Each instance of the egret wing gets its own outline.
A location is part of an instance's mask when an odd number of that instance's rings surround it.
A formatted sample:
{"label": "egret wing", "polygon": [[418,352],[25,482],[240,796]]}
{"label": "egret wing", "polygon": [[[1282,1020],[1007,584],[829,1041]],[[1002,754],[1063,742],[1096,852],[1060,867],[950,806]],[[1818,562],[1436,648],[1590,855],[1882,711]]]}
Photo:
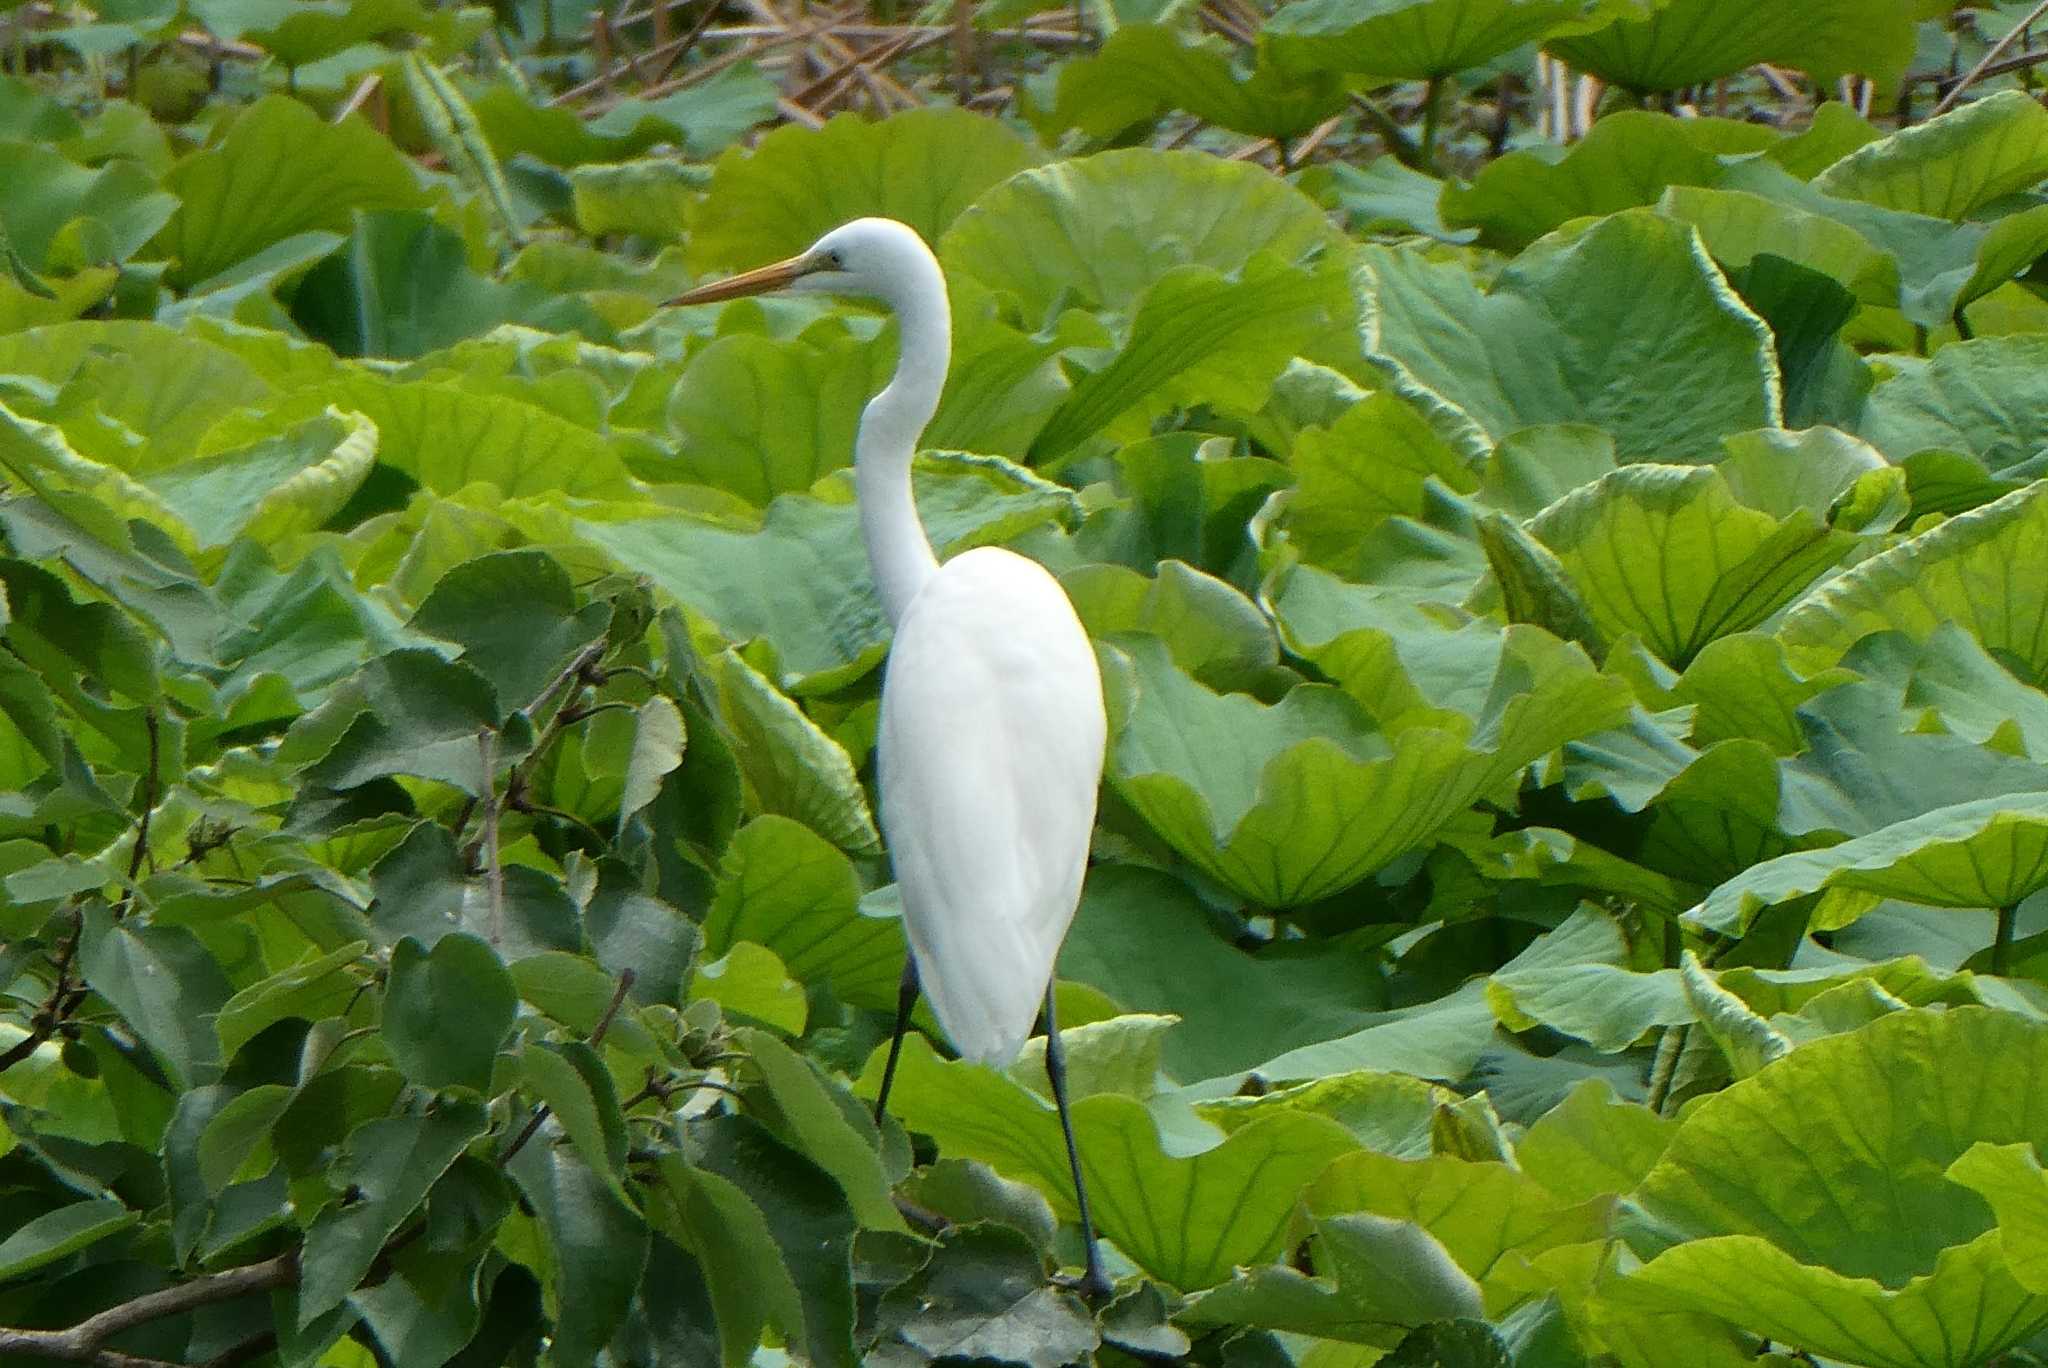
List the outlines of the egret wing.
{"label": "egret wing", "polygon": [[906,928],[925,992],[954,1047],[965,1057],[999,1064],[1014,1057],[1029,1034],[1079,895],[1093,826],[1106,729],[1099,674],[1091,645],[1058,581],[1036,563],[1001,549],[981,548],[950,560],[919,593],[898,625],[886,673],[877,746],[882,820],[904,905]]}

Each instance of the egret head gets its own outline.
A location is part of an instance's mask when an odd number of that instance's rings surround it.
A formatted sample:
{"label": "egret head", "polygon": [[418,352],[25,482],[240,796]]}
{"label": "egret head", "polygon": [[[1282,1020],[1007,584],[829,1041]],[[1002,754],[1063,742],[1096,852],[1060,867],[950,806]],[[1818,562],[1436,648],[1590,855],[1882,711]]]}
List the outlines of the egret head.
{"label": "egret head", "polygon": [[898,310],[927,298],[944,299],[943,278],[935,258],[916,230],[893,219],[870,217],[854,220],[829,231],[799,255],[730,278],[697,287],[668,302],[676,305],[712,302],[774,291],[821,293],[876,298]]}

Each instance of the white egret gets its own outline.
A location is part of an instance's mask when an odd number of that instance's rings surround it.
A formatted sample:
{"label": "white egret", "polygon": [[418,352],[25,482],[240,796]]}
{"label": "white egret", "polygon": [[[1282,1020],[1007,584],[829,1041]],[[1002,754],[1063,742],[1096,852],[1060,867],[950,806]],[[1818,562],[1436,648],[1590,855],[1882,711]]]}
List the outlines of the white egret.
{"label": "white egret", "polygon": [[865,218],[844,224],[795,257],[692,290],[672,303],[705,303],[776,290],[867,296],[889,305],[899,322],[900,354],[891,382],[865,406],[854,448],[859,513],[875,585],[895,634],[884,674],[877,756],[882,823],[902,898],[910,951],[876,1111],[881,1116],[920,984],[952,1045],[965,1058],[999,1066],[1015,1059],[1042,1008],[1047,1036],[1046,1064],[1066,1142],[1087,1251],[1082,1289],[1106,1294],[1071,1121],[1052,987],[1053,964],[1079,899],[1094,819],[1107,730],[1101,684],[1090,642],[1060,584],[1038,563],[999,547],[974,548],[940,565],[915,509],[910,474],[916,443],[937,409],[950,361],[950,311],[943,272],[918,233],[893,219]]}

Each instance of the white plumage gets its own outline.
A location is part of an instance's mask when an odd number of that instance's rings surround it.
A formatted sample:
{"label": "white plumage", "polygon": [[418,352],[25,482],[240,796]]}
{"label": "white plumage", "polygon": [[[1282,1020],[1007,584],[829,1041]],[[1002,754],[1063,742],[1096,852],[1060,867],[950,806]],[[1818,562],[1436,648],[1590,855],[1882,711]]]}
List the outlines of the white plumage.
{"label": "white plumage", "polygon": [[1100,680],[1090,643],[1058,581],[1037,563],[999,548],[979,548],[947,562],[921,589],[899,622],[887,666],[878,748],[881,817],[902,895],[906,928],[928,998],[951,1043],[963,1057],[998,1065],[1012,1061],[1029,1035],[1081,890],[1106,739]]}

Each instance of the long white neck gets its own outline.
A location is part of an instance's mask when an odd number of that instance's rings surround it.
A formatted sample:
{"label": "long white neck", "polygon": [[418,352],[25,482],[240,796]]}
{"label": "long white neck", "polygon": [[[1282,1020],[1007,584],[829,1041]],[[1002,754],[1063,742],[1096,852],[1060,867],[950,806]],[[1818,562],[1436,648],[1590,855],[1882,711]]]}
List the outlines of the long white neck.
{"label": "long white neck", "polygon": [[891,382],[865,406],[855,445],[858,506],[872,573],[886,616],[894,626],[939,565],[916,510],[911,483],[911,461],[920,437],[939,405],[950,358],[950,314],[943,277],[935,261],[890,298],[899,324],[901,353]]}

